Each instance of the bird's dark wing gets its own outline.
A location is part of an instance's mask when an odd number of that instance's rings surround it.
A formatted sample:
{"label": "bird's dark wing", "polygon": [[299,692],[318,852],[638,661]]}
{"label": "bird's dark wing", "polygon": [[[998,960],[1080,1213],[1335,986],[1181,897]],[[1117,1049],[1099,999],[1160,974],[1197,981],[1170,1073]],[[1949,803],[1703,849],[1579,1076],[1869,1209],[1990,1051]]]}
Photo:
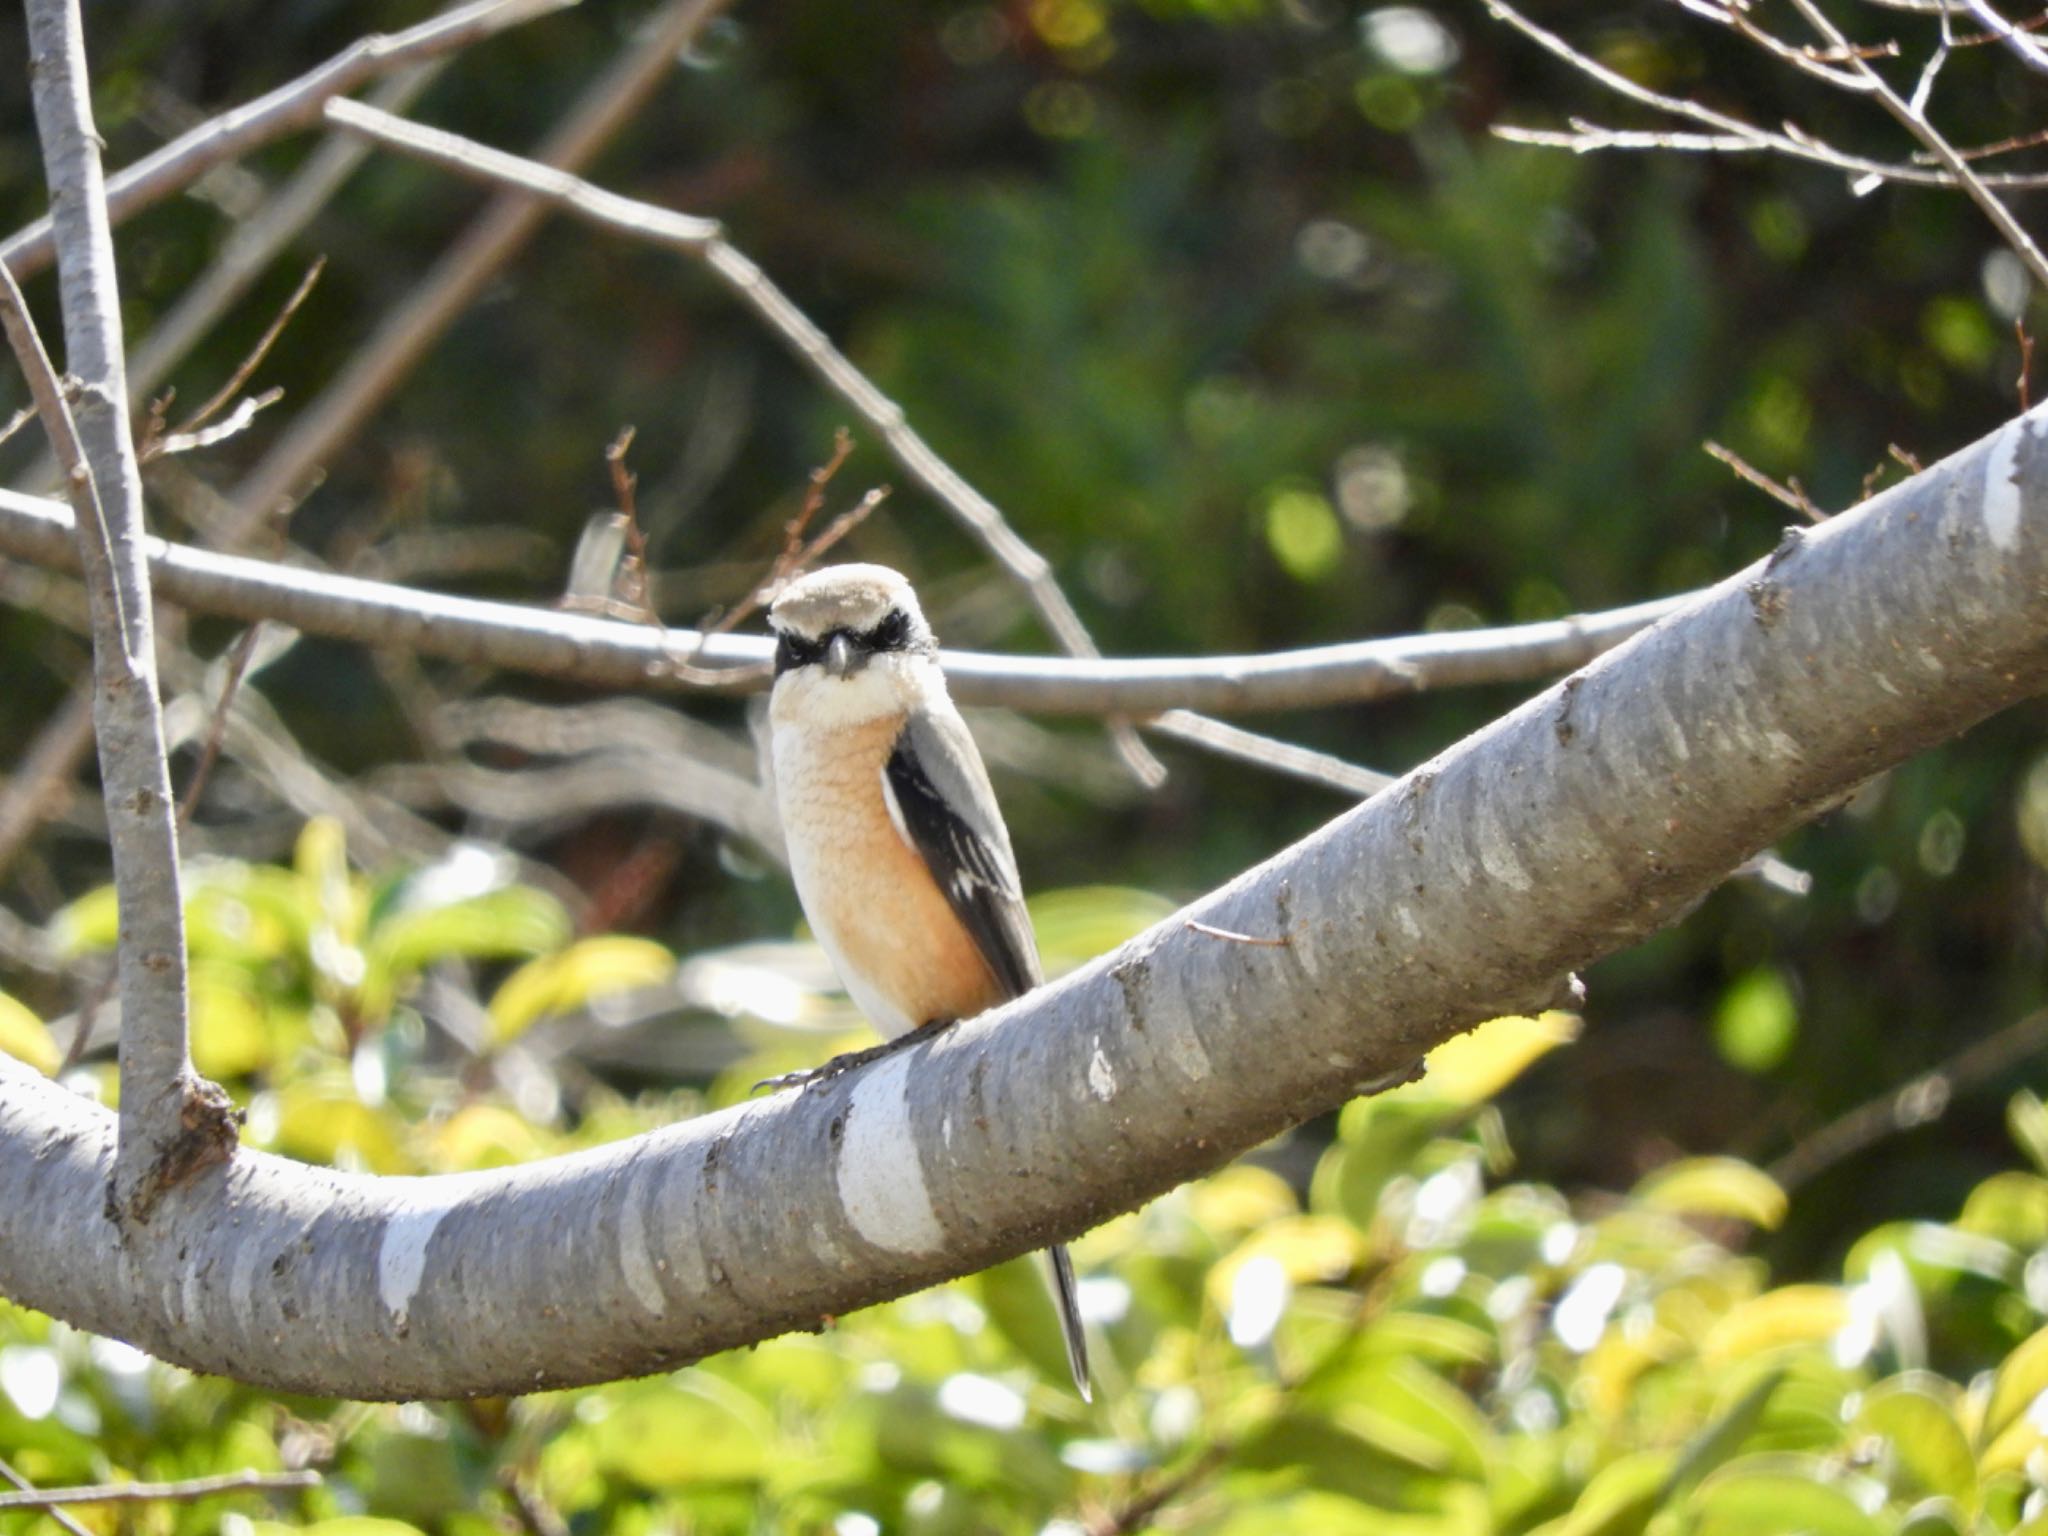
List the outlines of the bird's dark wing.
{"label": "bird's dark wing", "polygon": [[1014,858],[980,755],[963,722],[953,713],[918,712],[906,723],[883,770],[907,835],[1008,995],[1019,996],[1037,985],[1042,974]]}

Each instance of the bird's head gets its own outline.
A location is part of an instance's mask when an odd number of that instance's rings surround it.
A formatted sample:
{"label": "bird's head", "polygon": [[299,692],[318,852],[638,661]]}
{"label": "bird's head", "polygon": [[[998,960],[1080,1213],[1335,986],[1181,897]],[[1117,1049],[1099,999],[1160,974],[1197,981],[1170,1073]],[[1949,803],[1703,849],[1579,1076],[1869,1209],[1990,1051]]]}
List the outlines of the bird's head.
{"label": "bird's head", "polygon": [[779,699],[805,700],[805,708],[833,718],[873,715],[914,703],[914,689],[923,686],[936,643],[909,582],[895,570],[874,564],[848,564],[822,568],[791,583],[773,600],[767,617],[777,639],[775,693]]}

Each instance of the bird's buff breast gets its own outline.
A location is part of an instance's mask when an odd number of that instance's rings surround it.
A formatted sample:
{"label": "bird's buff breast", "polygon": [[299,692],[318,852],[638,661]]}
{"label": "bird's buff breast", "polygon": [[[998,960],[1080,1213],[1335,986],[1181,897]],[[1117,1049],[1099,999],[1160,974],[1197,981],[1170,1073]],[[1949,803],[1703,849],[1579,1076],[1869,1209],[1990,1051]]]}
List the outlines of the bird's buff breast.
{"label": "bird's buff breast", "polygon": [[885,767],[903,723],[900,714],[823,730],[776,724],[771,742],[779,808],[787,836],[793,879],[808,922],[835,964],[844,986],[880,1034],[891,1038],[930,1020],[968,1018],[1001,1000],[993,974],[917,852],[896,827],[882,798]]}

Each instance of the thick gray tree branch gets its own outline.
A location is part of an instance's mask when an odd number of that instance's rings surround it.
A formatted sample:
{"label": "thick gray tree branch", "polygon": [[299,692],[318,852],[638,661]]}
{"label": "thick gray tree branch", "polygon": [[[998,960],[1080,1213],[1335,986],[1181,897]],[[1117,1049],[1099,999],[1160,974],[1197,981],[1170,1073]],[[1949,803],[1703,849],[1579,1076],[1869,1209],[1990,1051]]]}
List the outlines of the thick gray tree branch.
{"label": "thick gray tree branch", "polygon": [[1290,848],[1064,981],[809,1092],[790,1091],[610,1147],[514,1169],[434,1179],[378,1181],[247,1153],[168,1194],[159,1221],[120,1242],[95,1200],[112,1150],[109,1117],[23,1068],[0,1065],[0,1294],[195,1367],[279,1387],[348,1397],[429,1397],[525,1390],[648,1372],[824,1319],[1070,1237],[1404,1070],[1429,1048],[1483,1018],[1570,997],[1570,973],[1679,919],[1730,871],[1865,778],[2048,686],[2048,406],[1778,550]]}
{"label": "thick gray tree branch", "polygon": [[[146,543],[157,597],[191,609],[251,621],[267,619],[325,636],[617,689],[705,691],[705,670],[733,673],[712,691],[745,691],[763,686],[773,646],[763,637],[667,629],[579,614],[450,596],[211,552],[153,539]],[[1046,714],[1149,716],[1180,708],[1231,713],[1363,702],[1440,688],[1525,681],[1581,665],[1693,599],[1689,594],[1571,618],[1500,628],[1360,641],[1267,654],[1186,659],[1097,660],[946,651],[941,658],[962,701]],[[71,571],[78,567],[69,514],[61,503],[0,489],[0,555]]]}
{"label": "thick gray tree branch", "polygon": [[[452,51],[510,26],[574,4],[577,0],[478,0],[398,34],[368,36],[314,70],[241,107],[212,118],[106,181],[109,218],[117,223],[182,189],[211,169],[285,135],[317,123],[326,99],[355,89],[378,75]],[[47,268],[55,252],[51,220],[45,217],[12,234],[0,247],[0,258],[23,280]]]}
{"label": "thick gray tree branch", "polygon": [[[86,581],[94,644],[95,726],[119,908],[118,978],[122,1000],[120,1154],[113,1172],[112,1198],[123,1215],[145,1220],[159,1195],[195,1167],[226,1155],[234,1143],[234,1121],[224,1094],[195,1075],[188,1051],[187,972],[176,833],[157,683],[149,577],[144,550],[141,477],[130,430],[119,302],[78,0],[28,0],[31,89],[49,186],[70,377],[65,385],[77,434],[75,442],[46,404],[54,444],[80,507],[77,544]],[[48,382],[24,350],[33,386],[47,395]],[[18,310],[21,295],[9,279],[7,299]]]}

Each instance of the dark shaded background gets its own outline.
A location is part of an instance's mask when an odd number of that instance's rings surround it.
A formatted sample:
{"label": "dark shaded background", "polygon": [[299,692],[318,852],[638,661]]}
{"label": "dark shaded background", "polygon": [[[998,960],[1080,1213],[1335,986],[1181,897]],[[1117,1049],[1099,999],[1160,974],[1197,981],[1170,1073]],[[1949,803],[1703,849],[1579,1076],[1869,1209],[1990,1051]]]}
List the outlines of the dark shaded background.
{"label": "dark shaded background", "polygon": [[[738,7],[591,172],[606,187],[719,219],[1048,558],[1106,650],[1126,654],[1244,651],[1595,609],[1699,585],[1760,555],[1794,516],[1700,451],[1713,438],[1832,509],[1855,500],[1892,445],[1931,462],[2015,410],[2014,267],[1960,197],[1904,190],[1856,197],[1837,173],[1748,159],[1568,155],[1496,142],[1494,122],[1645,121],[1468,4],[1363,11],[1318,0],[958,5],[813,2]],[[1672,933],[1592,974],[1586,1040],[1531,1074],[1506,1106],[1530,1177],[1612,1188],[1683,1149],[1769,1158],[2039,1006],[2044,881],[2021,830],[2048,827],[2048,768],[2028,709],[1899,770],[1781,851],[1815,878],[1805,900],[1737,882]],[[746,591],[845,412],[701,274],[668,256],[555,222],[456,326],[296,513],[293,537],[339,560],[422,527],[521,529],[547,542],[527,569],[455,586],[545,601],[586,516],[610,502],[601,450],[629,422],[663,614],[681,623]],[[250,432],[187,466],[227,490],[483,204],[483,192],[412,163],[374,157],[178,376],[181,398],[202,399],[231,369],[318,252],[328,272],[259,381],[288,393]],[[1057,725],[1077,769],[1001,785],[1034,887],[1115,881],[1190,896],[1334,814],[1329,794],[1175,748],[1162,793],[1116,792],[1093,727]],[[258,94],[374,29],[410,25],[422,4],[161,3],[89,6],[101,129],[119,166],[198,117]],[[1630,76],[1891,157],[1910,149],[1874,108],[1826,93],[1668,6],[1550,6],[1537,12]],[[790,929],[796,906],[781,882],[731,874],[713,832],[668,817],[624,814],[522,831],[520,841],[595,891],[652,843],[676,858],[620,919],[682,949]],[[1964,1092],[1938,1125],[1883,1140],[1796,1200],[1779,1257],[1819,1266],[1879,1219],[1951,1212],[1971,1182],[2010,1160],[1999,1091],[2042,1076],[2032,1065]],[[627,38],[643,7],[592,0],[464,55],[413,113],[510,149],[529,149]],[[901,489],[850,550],[910,570],[954,643],[1042,649],[1027,606],[940,509]],[[256,682],[335,772],[360,773],[419,752],[380,671],[356,652],[310,643]],[[297,137],[120,231],[125,313],[137,338],[207,263],[241,204],[308,153]],[[1405,769],[1512,703],[1508,690],[1269,719],[1264,727],[1392,772]],[[1957,53],[1935,104],[1957,143],[1987,142],[2037,126],[2041,85],[1995,48]],[[83,652],[71,633],[19,609],[0,615],[9,668],[0,732],[22,744],[66,692]],[[97,842],[58,828],[12,874],[5,900],[32,921],[106,874]],[[21,68],[0,69],[0,215],[11,228],[41,211],[42,185]],[[1925,51],[1917,18],[1841,4],[1845,25]],[[837,484],[843,496],[902,475],[864,443]],[[1399,52],[1400,36],[1452,44],[1436,69]],[[0,61],[23,58],[20,16],[0,14]],[[22,474],[35,447],[24,433],[0,464]],[[202,651],[232,632],[199,622]]]}

